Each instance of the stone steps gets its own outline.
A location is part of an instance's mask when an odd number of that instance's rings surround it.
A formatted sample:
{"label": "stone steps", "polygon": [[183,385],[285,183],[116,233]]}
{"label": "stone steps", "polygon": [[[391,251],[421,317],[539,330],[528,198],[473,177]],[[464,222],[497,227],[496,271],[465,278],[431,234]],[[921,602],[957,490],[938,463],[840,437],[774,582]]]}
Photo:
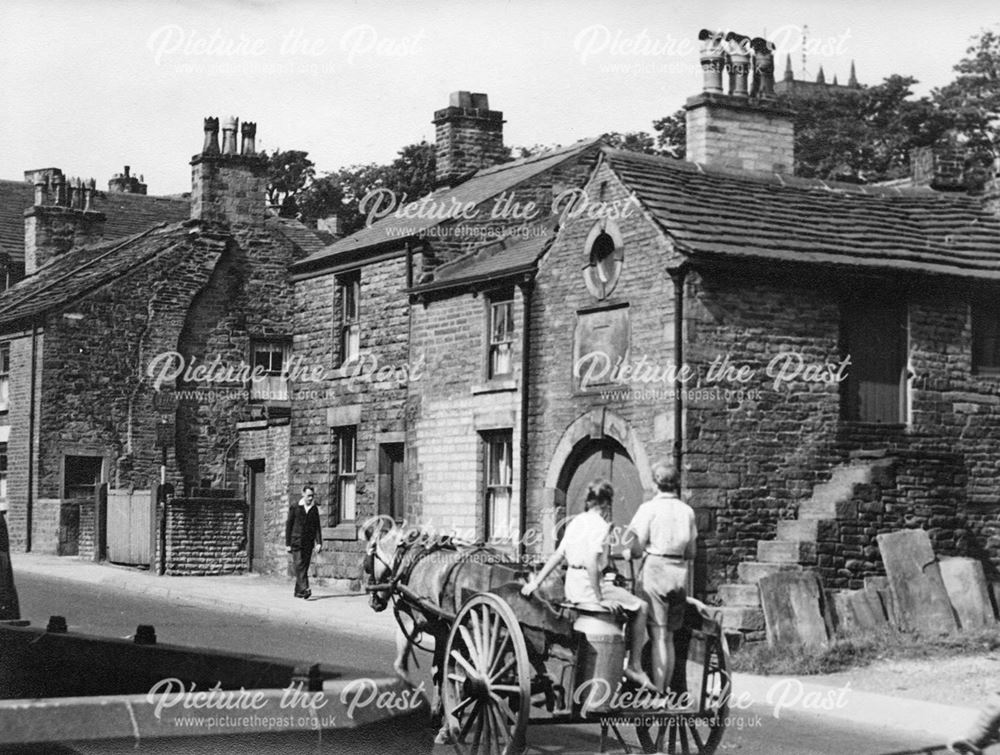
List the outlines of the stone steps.
{"label": "stone steps", "polygon": [[736,606],[723,606],[715,609],[716,614],[721,623],[724,630],[753,631],[765,631],[765,621],[763,611],[760,607]]}
{"label": "stone steps", "polygon": [[759,587],[755,584],[746,584],[732,583],[719,586],[718,596],[723,606],[746,607],[758,607],[761,605],[760,600]]}
{"label": "stone steps", "polygon": [[818,537],[818,531],[819,519],[799,519],[795,520],[782,520],[777,523],[777,540],[787,540],[810,541],[815,542]]}
{"label": "stone steps", "polygon": [[803,571],[803,566],[791,563],[768,563],[749,561],[738,564],[737,570],[740,581],[745,584],[757,585],[761,578],[780,571]]}
{"label": "stone steps", "polygon": [[849,464],[834,468],[828,481],[815,486],[809,499],[800,503],[796,520],[782,520],[777,523],[776,538],[772,540],[758,540],[756,560],[741,562],[737,568],[739,583],[720,585],[717,596],[722,606],[716,609],[724,630],[734,647],[764,638],[766,628],[761,605],[759,582],[765,576],[784,571],[802,572],[817,564],[817,544],[821,523],[857,517],[857,503],[853,500],[858,486],[883,481],[891,471],[891,460],[884,458],[884,454],[878,454],[870,459],[857,457]]}
{"label": "stone steps", "polygon": [[779,540],[759,540],[757,548],[757,560],[761,562],[774,563],[807,564],[816,564],[816,541],[792,540]]}

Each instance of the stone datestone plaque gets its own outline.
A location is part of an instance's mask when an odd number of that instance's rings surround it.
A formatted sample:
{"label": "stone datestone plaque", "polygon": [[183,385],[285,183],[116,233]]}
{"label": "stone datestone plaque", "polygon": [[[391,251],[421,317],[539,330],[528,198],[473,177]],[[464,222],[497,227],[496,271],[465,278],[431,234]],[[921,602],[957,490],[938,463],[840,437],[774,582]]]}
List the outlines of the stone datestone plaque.
{"label": "stone datestone plaque", "polygon": [[580,390],[614,383],[620,367],[628,359],[630,335],[629,310],[626,306],[578,313],[574,339],[573,384]]}
{"label": "stone datestone plaque", "polygon": [[939,565],[926,532],[919,529],[877,535],[877,540],[888,578],[900,629],[928,633],[945,633],[957,629],[955,614],[947,593]]}
{"label": "stone datestone plaque", "polygon": [[982,564],[977,560],[970,558],[955,557],[942,559],[940,563],[941,574],[948,596],[963,629],[988,627],[996,623],[988,590],[988,586]]}
{"label": "stone datestone plaque", "polygon": [[761,602],[765,616],[768,642],[771,646],[790,645],[801,645],[811,647],[823,646],[828,640],[827,624],[824,617],[822,589],[818,578],[814,573],[783,571],[763,577],[759,582]]}

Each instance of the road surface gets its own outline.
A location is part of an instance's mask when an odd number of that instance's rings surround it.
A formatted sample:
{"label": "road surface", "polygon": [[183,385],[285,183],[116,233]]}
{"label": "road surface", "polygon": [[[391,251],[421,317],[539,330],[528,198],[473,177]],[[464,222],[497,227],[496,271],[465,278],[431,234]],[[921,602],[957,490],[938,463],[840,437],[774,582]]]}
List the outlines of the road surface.
{"label": "road surface", "polygon": [[[315,627],[304,627],[288,621],[219,610],[91,585],[22,573],[16,576],[23,617],[42,626],[53,613],[65,616],[72,631],[116,637],[132,636],[138,624],[153,624],[160,642],[282,656],[349,667],[364,675],[389,676],[394,650],[392,641],[375,638],[364,638]],[[736,755],[902,755],[943,752],[942,744],[917,733],[875,730],[832,719],[784,711],[777,720],[765,705],[756,705],[733,714],[718,753]],[[556,755],[597,751],[599,740],[596,725],[565,725],[561,726],[533,726],[529,731],[530,754]],[[422,669],[417,678],[427,680],[427,656],[421,656]],[[438,747],[441,754],[455,752],[450,748]]]}

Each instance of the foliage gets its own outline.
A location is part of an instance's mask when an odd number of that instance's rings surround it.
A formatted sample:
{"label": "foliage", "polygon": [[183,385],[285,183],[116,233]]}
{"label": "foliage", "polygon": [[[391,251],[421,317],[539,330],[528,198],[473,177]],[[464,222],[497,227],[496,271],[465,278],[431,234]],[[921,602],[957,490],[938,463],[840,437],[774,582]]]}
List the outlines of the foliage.
{"label": "foliage", "polygon": [[1000,648],[1000,627],[929,635],[889,631],[862,636],[838,635],[828,647],[815,649],[799,647],[772,648],[765,643],[752,644],[732,655],[733,671],[767,675],[809,675],[833,673],[866,666],[879,660],[925,659],[988,654]]}
{"label": "foliage", "polygon": [[686,111],[682,109],[672,114],[653,122],[653,127],[657,134],[657,144],[661,152],[672,156],[678,159],[684,159],[686,152]]}
{"label": "foliage", "polygon": [[296,213],[296,198],[312,180],[315,174],[314,164],[308,157],[308,151],[290,150],[285,151],[275,150],[269,157],[267,175],[268,181],[266,190],[268,203],[273,206],[279,206],[281,216],[294,217]]}
{"label": "foliage", "polygon": [[657,148],[655,137],[644,131],[622,133],[616,132],[610,132],[603,134],[601,138],[611,147],[619,149],[649,154],[659,154],[661,150]]}
{"label": "foliage", "polygon": [[933,92],[934,101],[938,108],[949,115],[956,131],[965,136],[971,144],[991,147],[995,152],[1000,151],[1000,32],[986,29],[974,38],[964,57],[954,68],[958,75],[953,82]]}
{"label": "foliage", "polygon": [[307,224],[314,224],[316,220],[334,215],[338,217],[343,233],[351,233],[363,227],[364,217],[358,212],[358,204],[365,195],[377,187],[391,189],[402,203],[424,196],[433,190],[436,164],[434,145],[422,142],[409,145],[400,150],[396,159],[387,166],[373,163],[344,167],[316,179],[301,192],[297,202],[300,219]]}
{"label": "foliage", "polygon": [[913,148],[932,144],[944,134],[950,125],[950,119],[939,111],[929,98],[912,99],[912,87],[917,81],[911,77],[892,75],[881,84],[857,89],[831,90],[823,96],[800,98],[783,95],[778,103],[795,111],[795,174],[803,177],[867,183],[905,176],[909,170],[909,152]]}

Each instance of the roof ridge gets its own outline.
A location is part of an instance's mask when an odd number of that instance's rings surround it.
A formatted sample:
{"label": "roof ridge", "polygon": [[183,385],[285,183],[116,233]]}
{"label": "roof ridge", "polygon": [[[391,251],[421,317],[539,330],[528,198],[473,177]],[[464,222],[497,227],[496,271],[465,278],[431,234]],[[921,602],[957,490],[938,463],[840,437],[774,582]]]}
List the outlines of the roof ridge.
{"label": "roof ridge", "polygon": [[491,175],[509,169],[523,166],[538,161],[552,158],[565,153],[569,153],[602,142],[601,137],[593,137],[579,140],[569,145],[546,149],[538,153],[509,161],[478,170],[471,178],[487,175]]}

